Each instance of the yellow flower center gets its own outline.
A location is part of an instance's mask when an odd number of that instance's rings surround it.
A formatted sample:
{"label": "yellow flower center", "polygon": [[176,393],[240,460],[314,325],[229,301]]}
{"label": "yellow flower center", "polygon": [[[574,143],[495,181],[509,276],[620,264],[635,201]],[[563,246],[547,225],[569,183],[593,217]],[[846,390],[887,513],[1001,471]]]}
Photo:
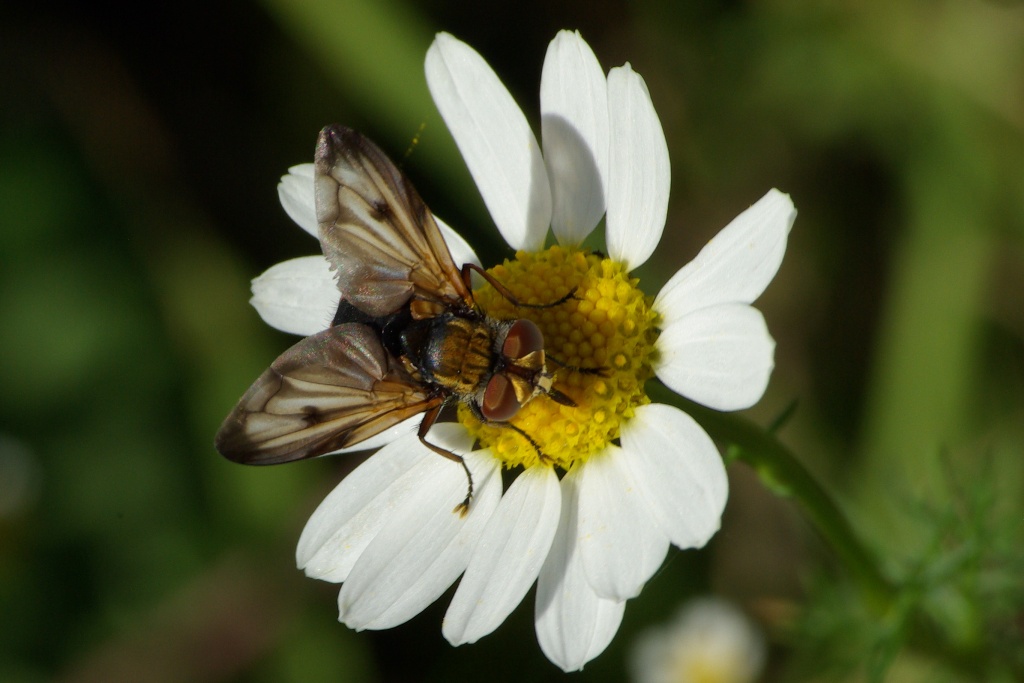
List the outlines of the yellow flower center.
{"label": "yellow flower center", "polygon": [[[517,252],[516,257],[488,271],[522,303],[543,304],[557,301],[575,288],[574,296],[561,304],[542,308],[517,307],[487,284],[473,293],[483,312],[496,319],[529,319],[538,325],[544,336],[547,371],[554,375],[554,388],[571,398],[576,406],[563,406],[545,395],[538,396],[522,407],[510,422],[534,441],[549,463],[566,470],[618,438],[621,421],[631,418],[636,407],[650,402],[643,390],[645,381],[653,376],[651,362],[656,334],[652,300],[637,288],[637,279],[630,278],[623,264],[585,250],[555,246],[541,252]],[[540,457],[535,447],[514,429],[480,422],[465,405],[459,407],[459,420],[476,439],[510,467],[536,465]],[[574,368],[602,370],[600,374],[582,372]]]}

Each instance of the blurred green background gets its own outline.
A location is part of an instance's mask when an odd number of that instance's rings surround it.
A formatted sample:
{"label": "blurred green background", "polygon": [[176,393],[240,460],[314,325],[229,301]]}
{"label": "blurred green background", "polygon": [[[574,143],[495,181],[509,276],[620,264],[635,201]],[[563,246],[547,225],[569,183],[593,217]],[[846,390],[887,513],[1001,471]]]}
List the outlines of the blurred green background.
{"label": "blurred green background", "polygon": [[359,458],[337,458],[265,469],[231,465],[212,449],[213,433],[243,390],[293,340],[264,326],[248,303],[248,280],[280,260],[316,252],[317,245],[280,210],[274,186],[290,165],[310,161],[317,131],[331,121],[358,128],[399,159],[424,125],[404,168],[434,211],[466,236],[489,265],[508,255],[425,88],[422,60],[436,30],[447,30],[477,48],[499,73],[537,129],[539,76],[547,43],[559,28],[579,28],[607,69],[628,60],[646,79],[671,147],[674,186],[665,238],[640,276],[651,294],[729,220],[773,186],[791,193],[800,212],[780,274],[759,302],[778,344],[773,383],[750,417],[766,425],[795,400],[798,408],[779,434],[836,497],[893,578],[907,586],[901,605],[923,609],[936,631],[922,631],[892,610],[879,619],[860,606],[844,572],[793,504],[771,491],[743,464],[730,465],[731,495],[722,530],[703,552],[673,550],[665,567],[630,605],[616,641],[575,680],[621,681],[635,636],[670,617],[687,597],[712,591],[733,599],[759,620],[772,645],[765,680],[861,680],[881,656],[893,681],[1011,681],[1024,672],[1024,26],[1023,3],[974,0],[882,3],[527,0],[503,4],[386,0],[237,0],[199,3],[16,3],[0,9],[0,618],[0,681],[340,681],[559,680],[564,676],[542,657],[533,632],[532,594],[499,630],[475,645],[450,649],[439,631],[448,596],[400,629],[356,634],[336,622],[336,587],[306,579],[294,567],[294,546],[308,514]]}

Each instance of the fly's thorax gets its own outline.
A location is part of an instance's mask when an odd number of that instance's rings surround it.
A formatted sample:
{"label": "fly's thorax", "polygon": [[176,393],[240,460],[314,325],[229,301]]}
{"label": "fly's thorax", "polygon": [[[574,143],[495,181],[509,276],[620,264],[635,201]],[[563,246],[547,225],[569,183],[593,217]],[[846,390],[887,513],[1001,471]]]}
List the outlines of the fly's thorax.
{"label": "fly's thorax", "polygon": [[508,420],[514,429],[484,422],[467,406],[460,407],[459,419],[479,441],[508,467],[552,463],[566,470],[618,439],[620,423],[631,417],[637,406],[650,402],[644,391],[645,381],[653,376],[652,363],[657,332],[651,298],[644,295],[623,264],[585,250],[555,246],[539,253],[521,252],[488,272],[520,302],[538,307],[516,306],[488,284],[474,292],[476,302],[488,317],[531,321],[542,336],[539,347],[520,356],[515,368],[501,367],[494,375],[510,382],[509,390],[526,399]]}
{"label": "fly's thorax", "polygon": [[461,398],[473,397],[490,377],[494,370],[496,360],[493,352],[495,328],[483,316],[467,317],[446,313],[433,319],[413,323],[403,334],[407,349],[406,355],[424,379]]}

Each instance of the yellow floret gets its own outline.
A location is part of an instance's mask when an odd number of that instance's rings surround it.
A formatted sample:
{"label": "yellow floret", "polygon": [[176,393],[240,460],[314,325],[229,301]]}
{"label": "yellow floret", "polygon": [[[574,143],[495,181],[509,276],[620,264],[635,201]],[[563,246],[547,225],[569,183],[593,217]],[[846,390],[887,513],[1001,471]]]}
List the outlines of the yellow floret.
{"label": "yellow floret", "polygon": [[[544,304],[559,300],[575,288],[574,296],[556,307],[536,309],[518,308],[487,284],[473,294],[485,313],[497,319],[531,318],[544,334],[548,371],[555,374],[554,387],[574,400],[576,407],[564,406],[543,395],[527,402],[510,422],[533,440],[550,463],[565,469],[602,449],[618,437],[621,421],[631,418],[636,407],[650,402],[643,390],[645,381],[653,376],[651,362],[656,334],[650,296],[646,297],[621,264],[585,250],[554,246],[542,252],[518,252],[516,257],[488,271],[523,303]],[[466,406],[460,406],[459,419],[482,445],[489,449],[509,467],[528,466],[538,463],[538,451],[516,430],[493,424],[481,424]],[[587,374],[572,368],[601,369],[601,374]]]}

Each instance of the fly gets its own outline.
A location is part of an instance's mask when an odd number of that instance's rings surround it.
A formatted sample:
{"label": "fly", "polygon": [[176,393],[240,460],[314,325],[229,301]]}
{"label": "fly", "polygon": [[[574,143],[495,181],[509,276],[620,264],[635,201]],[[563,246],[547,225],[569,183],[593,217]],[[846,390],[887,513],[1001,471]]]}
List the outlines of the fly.
{"label": "fly", "polygon": [[509,422],[524,404],[541,395],[571,407],[574,401],[553,387],[553,376],[546,367],[543,334],[529,319],[499,320],[487,316],[475,302],[470,285],[470,272],[478,272],[503,296],[519,307],[557,306],[573,295],[541,306],[519,303],[506,288],[473,263],[457,268],[433,216],[406,176],[367,138],[344,126],[332,125],[321,130],[315,154],[315,201],[321,247],[335,274],[342,299],[330,327],[288,348],[254,383],[223,422],[214,440],[219,452],[232,461],[252,465],[275,464],[321,456],[353,445],[421,413],[418,437],[431,450],[462,465],[468,479],[467,496],[455,509],[465,515],[473,494],[472,477],[463,457],[428,441],[426,436],[446,405],[464,402],[482,422],[500,424],[520,433],[543,458],[540,448],[530,436]]}

